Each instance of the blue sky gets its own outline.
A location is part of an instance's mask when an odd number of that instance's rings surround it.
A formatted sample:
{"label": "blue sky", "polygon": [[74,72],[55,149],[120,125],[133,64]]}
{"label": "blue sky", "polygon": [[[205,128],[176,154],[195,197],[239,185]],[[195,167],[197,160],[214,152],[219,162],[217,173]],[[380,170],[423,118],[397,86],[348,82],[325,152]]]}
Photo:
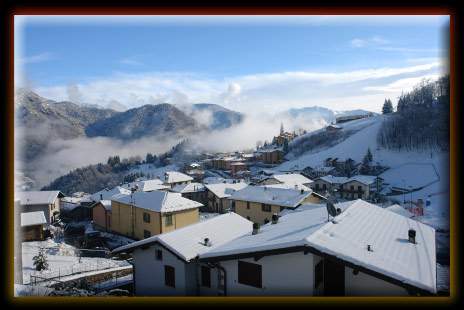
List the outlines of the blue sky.
{"label": "blue sky", "polygon": [[221,16],[97,16],[93,17],[71,16],[16,16],[15,21],[15,85],[32,88],[41,96],[58,101],[65,100],[76,102],[96,103],[104,107],[130,108],[149,103],[167,102],[176,104],[206,102],[220,104],[228,108],[244,112],[261,111],[265,106],[268,113],[276,113],[286,109],[310,106],[321,106],[337,110],[364,109],[380,113],[384,98],[391,98],[394,103],[402,90],[407,91],[422,78],[435,78],[442,74],[443,51],[447,48],[441,43],[442,28],[449,20],[449,16]]}

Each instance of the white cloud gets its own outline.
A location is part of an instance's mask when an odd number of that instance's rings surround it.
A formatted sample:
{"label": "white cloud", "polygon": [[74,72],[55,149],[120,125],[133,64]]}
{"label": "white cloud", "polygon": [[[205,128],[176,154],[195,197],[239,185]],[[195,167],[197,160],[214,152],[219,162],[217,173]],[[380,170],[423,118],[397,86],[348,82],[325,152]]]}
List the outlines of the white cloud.
{"label": "white cloud", "polygon": [[52,53],[48,52],[44,52],[40,54],[27,57],[25,57],[17,59],[17,62],[20,64],[35,63],[47,61],[53,59],[53,57]]}
{"label": "white cloud", "polygon": [[[335,106],[334,102],[340,102],[338,98],[358,96],[360,100],[367,87],[377,87],[390,84],[397,80],[419,77],[429,74],[439,74],[442,64],[438,62],[434,62],[404,67],[389,67],[341,72],[286,72],[237,76],[220,79],[213,79],[207,75],[177,72],[158,72],[134,74],[121,74],[84,83],[80,81],[78,90],[82,96],[82,102],[97,103],[101,106],[109,107],[114,100],[130,109],[145,104],[171,103],[176,104],[203,103],[213,103],[223,105],[230,109],[242,112],[259,112],[264,109],[270,113],[276,113],[289,108],[319,105],[324,107]],[[66,86],[57,86],[50,88],[39,87],[34,89],[40,96],[59,101],[68,99]],[[352,106],[343,105],[337,109],[355,109],[360,108],[368,101],[367,96],[365,100],[352,101]],[[384,101],[380,101],[376,110],[380,110]]]}
{"label": "white cloud", "polygon": [[356,47],[362,47],[366,45],[368,43],[364,40],[360,39],[354,39],[350,41],[351,46]]}
{"label": "white cloud", "polygon": [[135,60],[132,58],[124,58],[126,59],[121,59],[120,62],[121,63],[126,65],[139,66],[143,65],[143,63],[139,61]]}

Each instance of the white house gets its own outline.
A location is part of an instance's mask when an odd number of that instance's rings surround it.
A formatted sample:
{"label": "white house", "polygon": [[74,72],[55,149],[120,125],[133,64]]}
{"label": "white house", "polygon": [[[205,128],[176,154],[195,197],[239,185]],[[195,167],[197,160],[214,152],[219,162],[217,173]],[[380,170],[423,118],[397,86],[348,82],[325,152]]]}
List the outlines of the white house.
{"label": "white house", "polygon": [[60,198],[66,197],[63,193],[59,191],[28,191],[24,192],[15,192],[15,198],[20,200],[21,209],[21,213],[43,211],[48,224],[49,224],[55,221],[60,213],[60,207],[61,203]]}
{"label": "white house", "polygon": [[112,253],[130,253],[132,257],[133,271],[133,277],[135,285],[135,296],[218,296],[218,292],[223,290],[222,283],[218,283],[218,269],[208,264],[203,264],[198,261],[198,255],[214,249],[234,239],[252,231],[252,223],[233,212],[221,215],[165,233],[114,249]]}
{"label": "white house", "polygon": [[226,296],[390,296],[435,295],[437,291],[435,232],[433,228],[361,200],[357,200],[343,204],[338,215],[328,221],[328,213],[326,208],[317,207],[302,211],[295,210],[279,218],[276,223],[272,222],[212,250],[199,255],[200,262],[212,264],[222,269],[226,280],[224,284]]}

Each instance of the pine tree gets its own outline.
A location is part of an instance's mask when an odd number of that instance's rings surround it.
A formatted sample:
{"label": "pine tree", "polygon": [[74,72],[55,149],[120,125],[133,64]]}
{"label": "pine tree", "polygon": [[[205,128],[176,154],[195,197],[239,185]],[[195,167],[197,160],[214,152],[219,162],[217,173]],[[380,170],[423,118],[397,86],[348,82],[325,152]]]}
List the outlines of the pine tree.
{"label": "pine tree", "polygon": [[40,247],[42,248],[39,248],[39,252],[38,255],[34,256],[33,259],[33,264],[35,267],[37,271],[39,271],[44,270],[48,268],[48,262],[44,253],[44,248]]}
{"label": "pine tree", "polygon": [[393,112],[393,107],[392,103],[390,99],[385,99],[384,104],[382,108],[382,113],[384,114],[388,114]]}

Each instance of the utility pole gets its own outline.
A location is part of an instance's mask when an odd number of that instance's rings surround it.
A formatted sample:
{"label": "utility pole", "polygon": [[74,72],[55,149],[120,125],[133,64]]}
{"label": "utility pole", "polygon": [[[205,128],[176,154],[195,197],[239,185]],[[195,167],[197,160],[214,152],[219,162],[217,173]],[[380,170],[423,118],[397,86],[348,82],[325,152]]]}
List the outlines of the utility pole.
{"label": "utility pole", "polygon": [[403,180],[403,204],[405,204],[405,187],[406,189],[405,185],[405,181],[403,178],[402,182]]}
{"label": "utility pole", "polygon": [[409,186],[410,190],[411,197],[410,200],[410,205],[412,208],[412,186]]}

